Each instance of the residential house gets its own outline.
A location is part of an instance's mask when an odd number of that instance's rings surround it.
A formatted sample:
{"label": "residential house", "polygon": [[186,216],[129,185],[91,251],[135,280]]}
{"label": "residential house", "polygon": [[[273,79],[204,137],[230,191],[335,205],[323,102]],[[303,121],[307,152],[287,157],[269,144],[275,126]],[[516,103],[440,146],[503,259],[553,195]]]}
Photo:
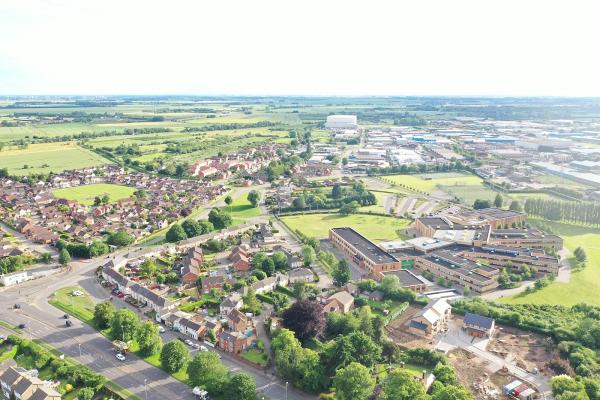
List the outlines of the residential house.
{"label": "residential house", "polygon": [[308,283],[313,282],[315,278],[313,273],[310,269],[304,268],[300,268],[292,270],[288,273],[289,279],[289,284],[302,283]]}
{"label": "residential house", "polygon": [[156,312],[167,309],[168,310],[174,308],[175,304],[164,297],[145,287],[138,284],[133,284],[130,288],[130,296],[140,303],[141,303],[149,307]]}
{"label": "residential house", "polygon": [[288,285],[289,281],[287,275],[279,274],[281,273],[276,273],[274,276],[268,277],[260,281],[253,283],[250,287],[258,294],[262,294],[270,292],[274,290],[278,284],[279,285],[284,287]]}
{"label": "residential house", "polygon": [[243,313],[237,309],[233,309],[227,316],[227,323],[230,330],[240,332],[246,332],[248,328],[252,326],[252,322],[250,318],[249,318]]}
{"label": "residential house", "polygon": [[114,263],[111,261],[103,266],[102,273],[103,279],[107,281],[112,285],[116,287],[121,291],[125,293],[129,293],[129,288],[133,283],[126,277],[114,269]]}
{"label": "residential house", "polygon": [[240,293],[234,292],[224,298],[219,307],[220,314],[224,316],[228,315],[233,309],[240,310],[243,305],[243,301],[242,297]]}
{"label": "residential house", "polygon": [[191,337],[196,340],[198,340],[204,337],[206,333],[206,326],[201,322],[195,321],[191,319],[185,318],[181,318],[174,322],[173,328],[178,331],[187,336]]}
{"label": "residential house", "polygon": [[352,308],[354,303],[354,298],[351,294],[344,290],[342,290],[328,297],[324,302],[324,313],[335,312],[347,314]]}
{"label": "residential house", "polygon": [[477,337],[491,337],[493,333],[495,326],[495,321],[491,318],[467,312],[463,319],[463,328],[470,336]]}
{"label": "residential house", "polygon": [[61,400],[61,396],[59,392],[52,388],[44,386],[42,386],[37,389],[30,398],[29,400]]}
{"label": "residential house", "polygon": [[209,294],[212,289],[220,289],[222,290],[224,286],[225,280],[224,276],[220,275],[216,276],[212,276],[206,277],[202,279],[202,285],[201,290],[202,294]]}
{"label": "residential house", "polygon": [[250,346],[255,338],[255,335],[249,336],[240,332],[234,332],[222,331],[219,336],[219,347],[225,351],[236,354],[240,354],[244,350]]}
{"label": "residential house", "polygon": [[438,299],[431,302],[416,314],[412,318],[409,323],[409,331],[416,334],[429,336],[437,334],[444,327],[451,315],[451,307],[445,299]]}
{"label": "residential house", "polygon": [[200,275],[200,268],[204,260],[202,249],[198,246],[199,247],[190,248],[183,259],[182,266],[180,270],[182,282],[185,284],[190,284],[196,282]]}
{"label": "residential house", "polygon": [[232,266],[235,272],[245,272],[250,270],[251,264],[250,264],[247,252],[242,246],[238,246],[233,249],[228,258],[232,262]]}

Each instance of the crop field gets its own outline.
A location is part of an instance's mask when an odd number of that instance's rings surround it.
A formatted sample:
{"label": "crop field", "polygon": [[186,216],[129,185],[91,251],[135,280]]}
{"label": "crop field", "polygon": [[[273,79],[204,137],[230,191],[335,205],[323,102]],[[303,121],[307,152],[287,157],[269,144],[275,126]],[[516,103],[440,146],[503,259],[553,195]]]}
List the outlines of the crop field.
{"label": "crop field", "polygon": [[474,175],[453,173],[438,173],[440,174],[416,175],[394,175],[382,176],[381,178],[394,184],[407,186],[416,190],[430,193],[440,186],[480,186],[482,181],[481,178]]}
{"label": "crop field", "polygon": [[545,222],[550,225],[555,233],[563,237],[565,246],[572,254],[576,247],[581,246],[586,252],[588,259],[585,268],[579,271],[573,271],[568,283],[555,282],[547,287],[530,294],[522,294],[500,300],[501,302],[525,304],[555,304],[571,306],[582,302],[600,306],[600,250],[600,231],[596,229],[585,228],[566,224]]}
{"label": "crop field", "polygon": [[70,200],[74,200],[84,205],[93,205],[95,197],[100,196],[109,195],[110,202],[115,202],[122,199],[131,197],[136,189],[126,186],[111,184],[91,184],[74,187],[58,189],[53,191],[54,196],[58,198],[64,198]]}
{"label": "crop field", "polygon": [[69,169],[73,169],[98,166],[111,163],[110,161],[94,153],[80,147],[74,143],[66,142],[61,142],[57,143],[33,144],[24,149],[5,149],[0,152],[0,166],[8,168],[10,174],[19,175],[27,175],[33,173],[39,173],[60,172]]}
{"label": "crop field", "polygon": [[339,227],[351,227],[372,241],[377,242],[399,238],[403,235],[402,231],[409,225],[410,221],[392,217],[379,216],[363,214],[356,214],[345,216],[338,214],[307,214],[303,215],[294,215],[282,217],[282,221],[292,230],[299,230],[307,236],[315,237],[320,239],[328,237],[330,228]]}

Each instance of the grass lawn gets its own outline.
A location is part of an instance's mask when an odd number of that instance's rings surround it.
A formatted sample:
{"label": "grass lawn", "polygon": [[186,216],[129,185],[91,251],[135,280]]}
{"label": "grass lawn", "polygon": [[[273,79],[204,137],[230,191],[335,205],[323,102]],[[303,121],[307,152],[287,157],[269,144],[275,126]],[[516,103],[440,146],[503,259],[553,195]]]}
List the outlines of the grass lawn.
{"label": "grass lawn", "polygon": [[98,166],[112,163],[110,161],[92,152],[78,146],[74,143],[66,142],[60,142],[58,143],[30,144],[26,149],[5,149],[0,152],[0,166],[8,168],[10,174],[19,175],[27,175],[33,173],[63,172],[64,170]]}
{"label": "grass lawn", "polygon": [[553,228],[555,233],[563,237],[565,246],[572,252],[579,246],[584,248],[588,257],[587,266],[582,271],[573,272],[568,283],[553,282],[550,286],[527,295],[517,295],[512,297],[500,299],[500,302],[512,303],[555,304],[570,306],[582,302],[594,305],[600,306],[600,251],[600,231],[597,229],[581,227],[568,224],[545,222]]}
{"label": "grass lawn", "polygon": [[389,196],[397,196],[394,194],[386,193],[372,190],[371,192],[373,193],[377,200],[377,204],[369,206],[364,206],[359,208],[360,211],[367,212],[385,213],[385,198]]}
{"label": "grass lawn", "polygon": [[119,200],[131,197],[136,189],[131,187],[119,185],[102,183],[100,184],[92,184],[53,190],[54,197],[77,201],[81,204],[86,205],[93,205],[95,197],[101,197],[106,194],[110,197],[110,203],[115,202]]}
{"label": "grass lawn", "polygon": [[440,173],[438,174],[416,175],[392,175],[382,176],[381,178],[394,184],[399,184],[404,185],[419,191],[427,192],[431,192],[439,186],[456,186],[460,185],[465,186],[476,185],[480,185],[482,181],[481,178],[474,175],[455,173]]}
{"label": "grass lawn", "polygon": [[259,207],[252,207],[251,203],[247,199],[247,194],[244,194],[234,198],[232,204],[229,206],[225,205],[224,209],[229,212],[234,219],[239,218],[250,218],[260,216],[261,212]]}
{"label": "grass lawn", "polygon": [[[57,290],[48,302],[52,305],[58,308],[90,325],[94,326],[93,317],[95,304],[88,294],[81,287],[67,287]],[[83,292],[83,295],[77,297],[71,294],[76,290]]]}
{"label": "grass lawn", "polygon": [[[471,206],[472,206],[476,199],[487,200],[493,202],[497,193],[497,192],[480,183],[467,185],[441,186],[440,189],[453,196],[459,198],[462,203]],[[505,197],[505,202],[509,202],[509,199]]]}
{"label": "grass lawn", "polygon": [[268,359],[268,357],[266,353],[260,352],[256,350],[249,350],[243,353],[242,352],[242,357],[249,361],[262,366],[266,366]]}
{"label": "grass lawn", "polygon": [[335,227],[351,227],[369,239],[376,242],[395,239],[401,237],[401,231],[409,225],[410,221],[393,217],[359,214],[344,216],[340,214],[307,214],[303,215],[293,215],[280,218],[292,230],[299,230],[308,236],[319,238],[327,238],[329,234],[329,229]]}

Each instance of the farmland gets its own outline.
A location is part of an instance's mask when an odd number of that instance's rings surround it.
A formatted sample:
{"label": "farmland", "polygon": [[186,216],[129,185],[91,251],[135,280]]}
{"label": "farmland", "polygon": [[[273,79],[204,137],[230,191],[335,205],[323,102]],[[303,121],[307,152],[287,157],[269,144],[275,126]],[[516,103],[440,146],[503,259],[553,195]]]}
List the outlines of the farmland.
{"label": "farmland", "polygon": [[8,168],[10,174],[21,176],[31,174],[55,172],[60,172],[67,169],[73,169],[98,166],[110,163],[108,160],[71,142],[61,142],[57,143],[32,144],[23,149],[5,149],[0,152],[0,166]]}
{"label": "farmland", "polygon": [[54,196],[58,198],[64,198],[70,200],[74,200],[84,205],[93,205],[95,197],[101,197],[105,195],[109,196],[111,202],[115,202],[122,199],[131,197],[135,191],[135,189],[130,187],[120,185],[108,184],[91,184],[74,187],[58,189],[53,191]]}
{"label": "farmland", "polygon": [[298,230],[308,236],[315,237],[320,239],[328,237],[330,228],[339,227],[352,227],[370,240],[377,242],[399,238],[403,235],[403,231],[408,225],[410,221],[391,217],[379,216],[364,214],[356,214],[345,216],[338,214],[305,214],[281,217],[282,221],[292,230]]}

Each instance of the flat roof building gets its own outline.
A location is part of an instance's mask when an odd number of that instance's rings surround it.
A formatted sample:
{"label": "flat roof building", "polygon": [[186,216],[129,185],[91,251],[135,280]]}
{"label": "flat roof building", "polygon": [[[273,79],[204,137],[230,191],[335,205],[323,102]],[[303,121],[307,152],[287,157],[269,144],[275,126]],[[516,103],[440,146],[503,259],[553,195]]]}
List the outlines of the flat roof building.
{"label": "flat roof building", "polygon": [[356,129],[358,126],[357,120],[357,116],[353,115],[331,115],[327,117],[325,127],[331,129]]}
{"label": "flat roof building", "polygon": [[347,227],[333,228],[329,230],[329,238],[334,246],[345,253],[367,273],[371,274],[388,270],[396,270],[401,268],[400,261],[351,228]]}

